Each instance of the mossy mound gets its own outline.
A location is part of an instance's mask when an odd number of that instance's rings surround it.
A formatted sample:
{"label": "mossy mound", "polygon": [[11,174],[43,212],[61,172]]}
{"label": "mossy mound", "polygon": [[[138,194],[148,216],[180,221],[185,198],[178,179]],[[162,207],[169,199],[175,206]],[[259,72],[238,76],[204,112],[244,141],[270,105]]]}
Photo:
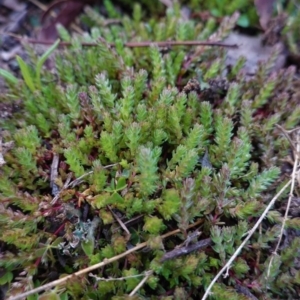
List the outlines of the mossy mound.
{"label": "mossy mound", "polygon": [[[15,295],[101,262],[103,266],[88,274],[74,277],[63,286],[58,285],[45,299],[79,299],[198,299],[202,297],[213,278],[229,259],[266,208],[270,200],[289,180],[292,164],[283,162],[291,154],[291,145],[275,124],[289,130],[294,129],[300,121],[295,67],[273,70],[278,51],[276,47],[267,62],[260,64],[256,73],[250,77],[242,71],[245,60],[241,57],[230,69],[226,64],[226,47],[190,46],[180,45],[163,48],[154,44],[149,47],[135,47],[127,42],[207,40],[220,41],[234,29],[238,16],[228,17],[218,26],[213,18],[202,22],[182,17],[179,4],[169,8],[160,19],[143,20],[141,6],[136,4],[131,17],[122,16],[119,24],[107,22],[104,17],[89,9],[84,17],[92,27],[89,34],[71,37],[60,27],[61,39],[71,43],[70,47],[56,49],[51,59],[55,66],[51,71],[41,67],[50,52],[41,59],[31,53],[31,65],[19,60],[24,81],[7,77],[9,92],[2,101],[22,100],[23,107],[13,120],[3,120],[2,143],[15,142],[4,154],[5,163],[0,168],[0,235],[1,245],[0,264],[2,275],[0,283],[9,285],[9,294]],[[279,210],[269,210],[266,218],[231,265],[228,278],[220,278],[212,289],[211,299],[253,299],[254,295],[263,299],[295,298],[299,294],[300,272],[294,265],[300,240],[297,236],[275,257],[271,255],[277,242],[283,217]],[[300,221],[297,216],[286,221],[286,228],[299,229]],[[287,201],[287,190],[278,201]],[[83,46],[90,42],[96,42],[96,46]],[[36,293],[26,299],[38,299]],[[148,279],[136,290],[143,278]],[[109,11],[109,17],[117,12]]]}

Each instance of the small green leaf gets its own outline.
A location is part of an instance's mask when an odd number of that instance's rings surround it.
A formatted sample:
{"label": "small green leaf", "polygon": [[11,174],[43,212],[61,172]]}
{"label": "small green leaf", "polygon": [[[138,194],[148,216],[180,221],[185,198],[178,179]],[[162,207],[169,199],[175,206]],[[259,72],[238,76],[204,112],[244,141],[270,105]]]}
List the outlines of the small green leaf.
{"label": "small green leaf", "polygon": [[102,249],[101,250],[101,255],[106,258],[110,258],[114,256],[115,255],[114,250],[111,245],[107,245]]}
{"label": "small green leaf", "polygon": [[104,190],[112,192],[115,190],[115,183],[113,179],[110,184],[110,187]]}
{"label": "small green leaf", "polygon": [[16,59],[18,63],[21,70],[22,75],[25,82],[29,89],[33,92],[35,91],[35,87],[33,79],[30,73],[29,68],[28,66],[20,56],[16,56]]}
{"label": "small green leaf", "polygon": [[143,227],[144,230],[147,231],[152,234],[157,234],[163,230],[165,229],[165,225],[163,224],[163,220],[158,218],[159,217],[153,216],[151,217],[145,217],[145,223]]}
{"label": "small green leaf", "polygon": [[0,285],[3,285],[12,281],[13,277],[13,273],[11,272],[7,272],[2,276],[0,278]]}
{"label": "small green leaf", "polygon": [[93,199],[93,204],[94,204],[96,208],[100,209],[100,208],[104,207],[109,204],[107,200],[110,196],[110,194],[108,193],[101,193],[103,194],[96,195]]}
{"label": "small green leaf", "polygon": [[94,247],[95,241],[93,237],[90,237],[88,238],[84,241],[81,242],[81,246],[83,250],[87,256],[91,256],[92,255],[94,251]]}
{"label": "small green leaf", "polygon": [[43,248],[40,248],[36,250],[34,251],[36,252],[34,252],[37,257],[42,257],[45,253],[47,250],[47,248],[45,247],[41,247]]}
{"label": "small green leaf", "polygon": [[41,88],[41,83],[40,76],[41,70],[43,65],[47,59],[57,47],[59,45],[60,41],[59,38],[43,55],[39,58],[36,67],[36,81],[38,85],[39,88]]}
{"label": "small green leaf", "polygon": [[212,10],[210,11],[213,16],[217,17],[221,17],[222,13],[219,9],[215,8],[214,9],[210,9]]}
{"label": "small green leaf", "polygon": [[124,187],[125,189],[127,185],[126,181],[126,178],[124,177],[120,177],[117,183],[116,187],[116,191],[120,191],[124,189]]}
{"label": "small green leaf", "polygon": [[153,290],[156,289],[159,281],[159,278],[156,276],[151,276],[147,281],[147,283]]}
{"label": "small green leaf", "polygon": [[119,203],[117,204],[124,203],[124,201],[123,196],[122,198],[120,194],[115,192],[115,193],[112,194],[107,200],[108,200],[108,204],[114,204]]}
{"label": "small green leaf", "polygon": [[55,292],[49,292],[51,293],[46,293],[38,297],[38,300],[60,300],[59,294],[58,296]]}
{"label": "small green leaf", "polygon": [[27,296],[26,300],[38,300],[38,294],[35,294]]}
{"label": "small green leaf", "polygon": [[64,294],[60,294],[60,300],[68,300],[68,294],[66,293],[62,293]]}
{"label": "small green leaf", "polygon": [[240,16],[237,22],[237,26],[238,25],[242,27],[249,27],[250,24],[248,16],[245,14],[244,14]]}
{"label": "small green leaf", "polygon": [[38,294],[35,294],[27,296],[26,300],[38,300]]}
{"label": "small green leaf", "polygon": [[57,238],[52,242],[51,246],[53,247],[57,247],[58,245],[59,244],[65,240],[61,237],[59,237]]}
{"label": "small green leaf", "polygon": [[4,79],[13,84],[17,84],[18,83],[18,79],[12,74],[6,70],[5,70],[1,68],[0,69],[0,77],[1,75]]}
{"label": "small green leaf", "polygon": [[[136,287],[139,282],[140,279],[136,277],[132,277],[134,278],[130,278],[126,279],[126,291],[128,292],[132,290]],[[133,276],[138,274],[138,271],[134,268],[130,268],[132,269],[126,270],[124,271],[124,275],[125,279],[127,277]]]}

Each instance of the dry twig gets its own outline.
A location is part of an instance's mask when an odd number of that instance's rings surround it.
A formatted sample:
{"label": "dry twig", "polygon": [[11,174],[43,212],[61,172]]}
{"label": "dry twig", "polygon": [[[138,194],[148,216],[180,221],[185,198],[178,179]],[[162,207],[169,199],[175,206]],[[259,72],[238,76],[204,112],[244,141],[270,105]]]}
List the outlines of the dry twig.
{"label": "dry twig", "polygon": [[63,191],[67,189],[70,185],[71,179],[73,174],[71,173],[70,172],[67,176],[67,178],[65,182],[65,183],[61,189],[52,200],[50,203],[52,205],[54,205],[58,200],[62,192]]}
{"label": "dry twig", "polygon": [[151,270],[145,272],[145,277],[141,281],[129,295],[131,297],[135,295],[133,294],[137,294],[136,293],[143,285],[153,273],[153,271]]}
{"label": "dry twig", "polygon": [[[125,47],[133,48],[142,47],[149,47],[153,45],[159,47],[185,46],[213,46],[231,48],[238,48],[238,44],[226,44],[221,42],[213,41],[202,41],[193,40],[189,41],[152,41],[132,42],[128,42],[124,43]],[[46,40],[40,40],[29,38],[24,38],[16,34],[10,33],[9,35],[21,41],[25,41],[29,43],[34,44],[52,45],[56,41]],[[81,42],[81,46],[92,47],[96,47],[100,43],[92,42]],[[73,45],[69,42],[60,42],[59,46],[70,46]],[[115,47],[115,43],[107,43],[110,47]]]}
{"label": "dry twig", "polygon": [[278,126],[277,127],[281,129],[284,134],[288,139],[295,150],[294,161],[293,169],[291,177],[292,179],[288,201],[284,216],[278,241],[275,249],[270,260],[268,268],[267,277],[269,277],[272,264],[274,258],[277,254],[277,252],[281,243],[283,235],[286,222],[288,220],[288,216],[295,186],[295,184],[297,177],[297,173],[299,173],[299,157],[298,153],[300,153],[300,131],[299,129],[296,133],[296,146],[294,143],[287,133],[282,127]]}
{"label": "dry twig", "polygon": [[[291,138],[290,139],[289,133],[293,132],[295,130],[293,130],[289,132],[287,131],[282,127],[278,124],[274,125],[282,132],[289,142],[294,152],[294,156],[295,155],[299,156],[299,149],[298,152],[294,143]],[[299,131],[299,128],[298,129]]]}
{"label": "dry twig", "polygon": [[119,277],[115,278],[111,277],[107,278],[99,277],[91,273],[88,275],[93,278],[97,281],[103,281],[107,282],[114,281],[121,281],[133,278],[142,277],[144,277],[146,274],[146,272],[145,272],[141,274],[127,276],[123,277]]}
{"label": "dry twig", "polygon": [[54,153],[52,162],[51,166],[50,181],[50,186],[53,190],[53,187],[58,176],[58,171],[59,159],[59,155],[56,153]]}
{"label": "dry twig", "polygon": [[206,238],[208,239],[201,240],[189,246],[187,246],[172,250],[173,251],[168,252],[162,257],[160,261],[163,262],[167,260],[173,259],[177,257],[182,255],[186,255],[192,252],[206,247],[211,244],[211,240],[210,238]]}
{"label": "dry twig", "polygon": [[113,211],[109,205],[107,206],[110,211],[119,224],[123,229],[126,233],[126,240],[129,241],[131,236],[130,232],[129,231],[126,226],[122,221]]}
{"label": "dry twig", "polygon": [[[101,262],[79,271],[72,274],[43,285],[19,295],[10,297],[6,300],[20,300],[33,294],[48,290],[54,287],[65,284],[68,280],[72,280],[74,277],[80,276],[102,267],[120,259],[126,257],[126,256],[147,246],[148,245],[148,241],[141,243],[130,249],[118,255],[108,259],[105,259]],[[180,228],[175,230],[167,233],[161,236],[162,239],[164,239],[179,233],[181,232]],[[204,221],[201,219],[196,222],[192,224],[187,228],[190,229],[200,225]],[[140,288],[148,278],[151,274],[147,276],[142,281],[137,287]],[[135,292],[139,289],[135,288]]]}
{"label": "dry twig", "polygon": [[293,180],[289,180],[284,186],[273,198],[268,205],[264,211],[261,216],[253,227],[249,232],[247,236],[241,244],[237,249],[229,260],[225,265],[214,278],[211,282],[206,291],[202,299],[203,300],[207,299],[207,298],[211,293],[210,291],[215,283],[224,272],[225,270],[226,272],[227,273],[223,276],[226,277],[228,276],[228,272],[231,265],[240,252],[254,233],[269,211],[276,201],[285,190],[291,185],[292,181]]}

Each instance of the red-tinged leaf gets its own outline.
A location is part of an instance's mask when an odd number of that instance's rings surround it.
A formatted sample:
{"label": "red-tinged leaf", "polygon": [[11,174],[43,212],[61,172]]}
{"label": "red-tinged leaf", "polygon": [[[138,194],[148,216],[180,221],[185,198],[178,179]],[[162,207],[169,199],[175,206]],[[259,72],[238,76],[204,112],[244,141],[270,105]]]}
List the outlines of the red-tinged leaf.
{"label": "red-tinged leaf", "polygon": [[261,27],[265,30],[267,29],[267,26],[270,19],[271,19],[274,7],[274,5],[276,2],[276,0],[255,0],[255,4],[257,12],[258,16],[259,14],[260,23]]}

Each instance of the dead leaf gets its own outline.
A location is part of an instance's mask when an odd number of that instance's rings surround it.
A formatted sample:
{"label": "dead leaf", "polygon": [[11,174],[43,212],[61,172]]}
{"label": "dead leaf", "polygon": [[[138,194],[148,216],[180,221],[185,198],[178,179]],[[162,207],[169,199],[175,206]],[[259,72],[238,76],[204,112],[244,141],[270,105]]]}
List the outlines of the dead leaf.
{"label": "dead leaf", "polygon": [[68,1],[64,0],[60,0],[62,1],[57,1],[52,4],[44,14],[42,18],[43,23],[48,15],[49,15],[50,11],[59,6],[63,6],[60,12],[55,19],[48,23],[44,25],[38,35],[38,39],[43,40],[55,40],[57,37],[56,24],[60,24],[67,28],[75,19],[79,15],[83,9],[85,5],[94,3],[94,0],[81,1],[79,0],[70,0]]}
{"label": "dead leaf", "polygon": [[272,16],[274,5],[276,2],[276,0],[254,0],[257,12],[258,16],[259,14],[260,23],[261,27],[265,30],[267,30],[267,26]]}
{"label": "dead leaf", "polygon": [[281,13],[274,17],[269,20],[267,28],[264,33],[263,42],[265,44],[269,46],[273,46],[274,45],[282,40],[282,31],[286,25],[288,17],[286,13]]}
{"label": "dead leaf", "polygon": [[22,47],[19,45],[15,45],[17,46],[11,47],[12,48],[8,51],[1,51],[0,54],[1,59],[5,62],[7,62],[14,58],[17,54],[21,53]]}
{"label": "dead leaf", "polygon": [[4,6],[9,9],[13,11],[17,11],[20,12],[25,10],[26,8],[26,2],[25,4],[22,0],[23,3],[20,3],[20,1],[14,0],[3,0],[2,2],[1,0],[1,5]]}
{"label": "dead leaf", "polygon": [[12,141],[6,143],[2,143],[2,138],[0,138],[0,167],[4,165],[6,163],[3,156],[7,151],[11,150],[14,146],[14,142]]}
{"label": "dead leaf", "polygon": [[263,35],[257,36],[255,37],[242,34],[235,32],[233,32],[222,42],[232,44],[237,44],[238,48],[227,48],[226,65],[234,66],[236,62],[241,56],[246,57],[246,61],[244,65],[243,70],[247,76],[252,76],[257,71],[259,62],[267,61],[270,57],[274,51],[275,47],[279,47],[279,54],[275,63],[273,70],[277,70],[283,67],[285,63],[287,54],[284,51],[284,47],[283,43],[278,43],[273,46],[267,46],[262,44]]}

